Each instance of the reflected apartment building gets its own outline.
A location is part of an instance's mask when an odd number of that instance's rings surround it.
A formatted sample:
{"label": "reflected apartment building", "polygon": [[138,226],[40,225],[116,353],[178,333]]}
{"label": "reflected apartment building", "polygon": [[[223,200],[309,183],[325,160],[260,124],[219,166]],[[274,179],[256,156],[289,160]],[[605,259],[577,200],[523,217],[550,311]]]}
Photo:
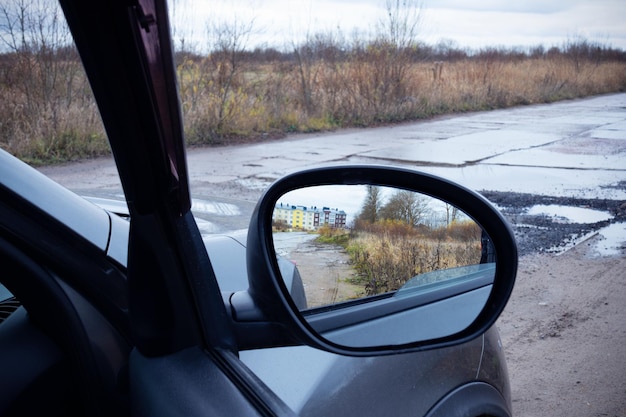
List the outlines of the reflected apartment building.
{"label": "reflected apartment building", "polygon": [[326,207],[317,208],[316,206],[310,207],[299,205],[293,205],[282,203],[277,203],[273,213],[273,223],[281,223],[292,229],[305,230],[315,230],[323,226],[327,226],[333,228],[345,228],[347,215],[345,211]]}

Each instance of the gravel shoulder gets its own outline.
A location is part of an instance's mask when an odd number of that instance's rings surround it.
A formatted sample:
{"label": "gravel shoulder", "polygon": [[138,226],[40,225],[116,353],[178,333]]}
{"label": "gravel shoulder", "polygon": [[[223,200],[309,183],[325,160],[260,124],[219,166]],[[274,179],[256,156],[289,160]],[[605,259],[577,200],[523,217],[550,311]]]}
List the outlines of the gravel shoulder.
{"label": "gravel shoulder", "polygon": [[561,254],[531,254],[521,257],[517,281],[510,301],[497,324],[503,341],[511,379],[514,415],[519,417],[544,416],[562,417],[587,416],[626,416],[626,279],[626,257],[598,258],[590,250],[595,237]]}

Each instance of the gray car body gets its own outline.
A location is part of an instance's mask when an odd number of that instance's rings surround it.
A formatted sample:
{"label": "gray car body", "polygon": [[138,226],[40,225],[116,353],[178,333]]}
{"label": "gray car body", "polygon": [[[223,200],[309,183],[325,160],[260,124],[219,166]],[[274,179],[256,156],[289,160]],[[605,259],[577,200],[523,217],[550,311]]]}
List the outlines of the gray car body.
{"label": "gray car body", "polygon": [[[470,342],[453,347],[422,352],[387,356],[362,358],[342,356],[303,346],[262,349],[240,352],[240,359],[298,415],[308,416],[351,415],[428,415],[432,416],[467,415],[483,415],[506,416],[511,414],[510,387],[504,355],[497,330],[492,328],[482,336]],[[129,222],[111,211],[115,206],[108,206],[106,210],[71,192],[0,149],[0,184],[9,189],[85,238],[121,266],[126,266],[129,228]],[[232,236],[205,236],[204,241],[225,300],[233,293],[247,288],[248,282],[245,259],[244,233]],[[105,201],[99,201],[105,207]]]}

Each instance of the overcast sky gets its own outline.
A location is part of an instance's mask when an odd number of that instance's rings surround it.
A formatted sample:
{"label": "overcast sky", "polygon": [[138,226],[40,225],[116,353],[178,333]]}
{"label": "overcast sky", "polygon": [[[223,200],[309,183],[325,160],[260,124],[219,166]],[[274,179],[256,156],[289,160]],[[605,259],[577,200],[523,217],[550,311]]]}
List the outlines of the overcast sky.
{"label": "overcast sky", "polygon": [[[441,40],[452,40],[462,47],[478,48],[488,46],[531,46],[542,44],[547,47],[562,45],[565,41],[581,37],[626,50],[626,0],[525,0],[521,1],[487,0],[422,0],[420,38],[431,45]],[[216,2],[196,1],[193,7],[185,12],[180,5],[195,0],[178,0],[173,6],[177,21],[183,21],[186,28],[195,28],[193,36],[187,35],[187,39],[200,39],[206,22],[211,14],[222,19],[246,22],[253,20],[257,31],[249,43],[253,46],[257,42],[278,46],[286,46],[306,32],[327,32],[339,29],[346,35],[350,35],[356,27],[362,31],[372,31],[375,26],[385,15],[384,0],[343,0],[339,1],[321,0],[225,0]]]}

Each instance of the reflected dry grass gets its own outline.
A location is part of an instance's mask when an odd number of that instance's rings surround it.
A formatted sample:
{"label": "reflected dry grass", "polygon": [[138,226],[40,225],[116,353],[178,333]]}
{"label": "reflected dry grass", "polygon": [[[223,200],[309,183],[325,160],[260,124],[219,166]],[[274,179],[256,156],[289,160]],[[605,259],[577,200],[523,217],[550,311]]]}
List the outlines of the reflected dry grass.
{"label": "reflected dry grass", "polygon": [[448,238],[439,238],[435,239],[423,236],[394,238],[389,236],[360,233],[356,238],[352,240],[348,250],[353,265],[359,274],[355,281],[365,286],[366,294],[371,295],[396,290],[403,286],[407,281],[417,275],[433,271],[469,265],[479,264],[481,253],[480,239],[476,240],[465,241]]}

